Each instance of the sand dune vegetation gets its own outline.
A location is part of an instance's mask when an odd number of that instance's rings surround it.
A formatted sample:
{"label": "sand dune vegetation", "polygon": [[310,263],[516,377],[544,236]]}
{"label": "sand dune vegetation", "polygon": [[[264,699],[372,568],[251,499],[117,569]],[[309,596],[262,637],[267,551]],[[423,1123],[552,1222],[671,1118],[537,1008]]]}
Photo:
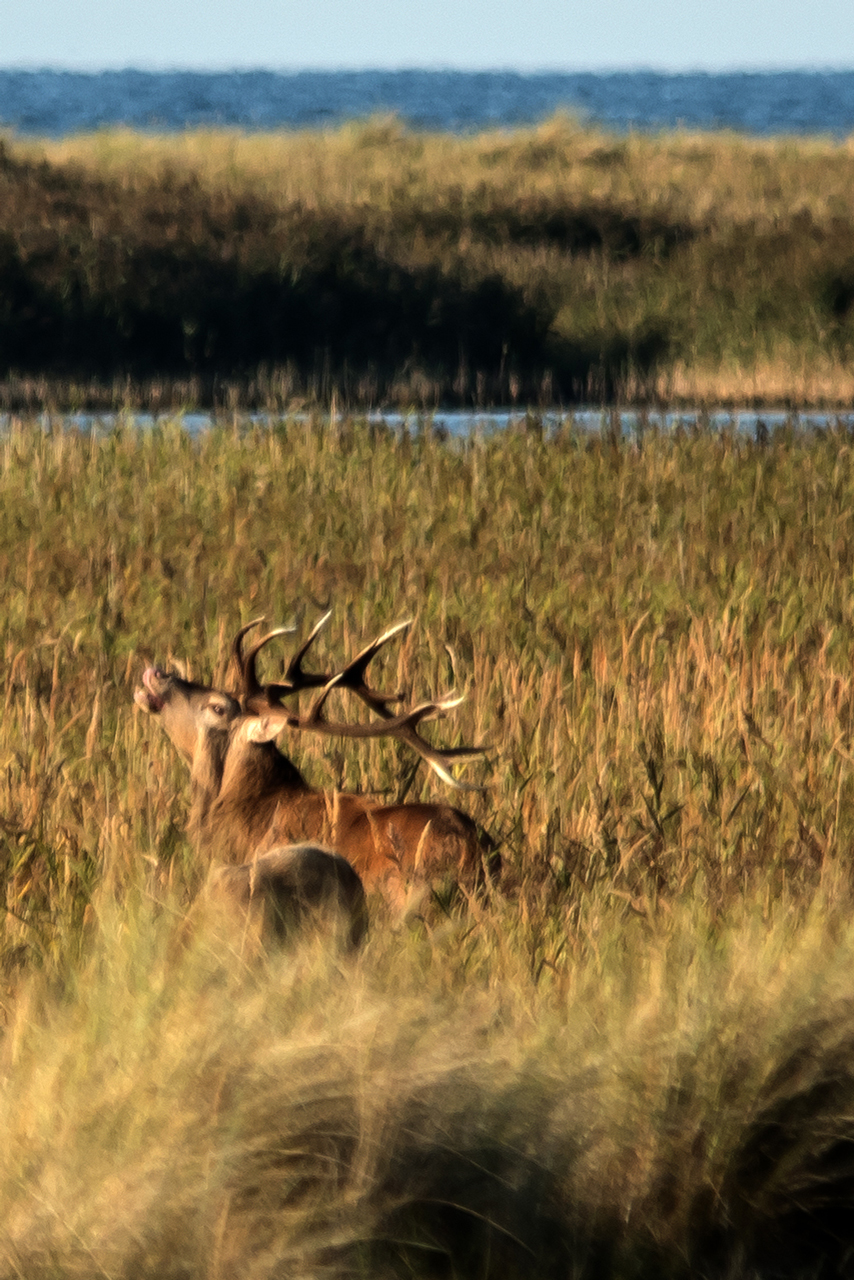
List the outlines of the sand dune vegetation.
{"label": "sand dune vegetation", "polygon": [[197,403],[273,407],[336,403],[360,410],[372,405],[635,403],[845,405],[853,399],[854,260],[852,256],[854,157],[850,140],[749,138],[725,134],[610,135],[559,116],[533,129],[455,137],[417,133],[382,118],[333,130],[257,135],[213,131],[158,137],[115,131],[57,141],[6,140],[0,164],[0,402],[12,407],[144,404],[179,407]]}
{"label": "sand dune vegetation", "polygon": [[[629,441],[526,426],[462,443],[394,432],[340,415],[188,434],[179,419],[88,436],[15,417],[0,438],[3,712],[0,722],[0,958],[0,1277],[640,1277],[837,1277],[851,1273],[854,1142],[852,573],[854,470],[851,437],[840,430],[748,440],[726,433],[645,434]],[[503,881],[479,896],[440,896],[402,926],[372,896],[370,933],[358,954],[330,953],[319,937],[261,958],[213,932],[184,928],[204,870],[187,836],[187,778],[169,743],[132,704],[141,671],[156,658],[223,683],[231,635],[250,616],[309,627],[330,604],[335,611],[318,649],[336,658],[405,616],[417,621],[376,675],[421,697],[447,688],[454,668],[469,697],[439,728],[442,741],[490,742],[490,757],[467,768],[485,787],[464,802],[501,848]],[[445,799],[441,785],[397,744],[300,738],[286,743],[315,785]]]}

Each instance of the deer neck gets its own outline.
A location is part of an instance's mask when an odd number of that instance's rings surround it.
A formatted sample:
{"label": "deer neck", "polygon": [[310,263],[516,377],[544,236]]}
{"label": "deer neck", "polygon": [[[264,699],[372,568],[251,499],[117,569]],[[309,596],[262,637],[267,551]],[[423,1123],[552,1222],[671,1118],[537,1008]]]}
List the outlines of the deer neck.
{"label": "deer neck", "polygon": [[231,751],[225,761],[216,795],[199,789],[194,797],[190,823],[194,843],[206,856],[227,862],[241,862],[253,856],[274,818],[280,802],[313,794],[297,768],[272,743],[244,744]]}
{"label": "deer neck", "polygon": [[285,790],[292,790],[301,792],[311,790],[300,772],[290,759],[277,749],[273,742],[243,744],[241,751],[230,753],[225,763],[220,790],[220,794],[223,799],[230,795],[255,796],[260,800],[267,795]]}
{"label": "deer neck", "polygon": [[225,733],[208,733],[200,735],[191,759],[191,826],[197,830],[203,828],[212,807],[220,796],[226,762],[229,750],[229,735]]}

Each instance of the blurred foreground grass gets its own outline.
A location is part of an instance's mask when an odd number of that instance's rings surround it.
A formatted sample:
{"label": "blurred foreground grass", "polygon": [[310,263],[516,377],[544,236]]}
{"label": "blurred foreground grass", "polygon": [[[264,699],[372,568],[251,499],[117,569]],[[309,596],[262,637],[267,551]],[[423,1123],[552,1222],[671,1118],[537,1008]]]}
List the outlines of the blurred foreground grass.
{"label": "blurred foreground grass", "polygon": [[[12,1276],[848,1275],[854,1184],[854,1013],[851,996],[854,469],[848,435],[779,433],[765,443],[702,433],[624,442],[528,428],[461,444],[320,419],[188,436],[177,420],[147,432],[123,426],[101,440],[15,420],[0,441],[0,558],[5,586],[3,718],[0,727],[0,852],[5,900],[0,1110],[0,1274]],[[132,685],[151,658],[185,660],[196,673],[223,680],[230,636],[249,615],[310,625],[329,602],[336,610],[323,642],[333,661],[402,616],[417,620],[385,676],[420,697],[452,682],[448,645],[469,697],[440,735],[494,745],[469,808],[499,842],[508,872],[502,890],[483,902],[437,905],[427,919],[395,931],[377,903],[368,948],[351,967],[313,947],[254,966],[202,936],[182,951],[175,938],[198,877],[183,835],[186,778],[167,741],[131,704]],[[313,783],[425,795],[439,792],[393,745],[288,742]]]}
{"label": "blurred foreground grass", "polygon": [[789,912],[753,901],[713,925],[704,903],[677,904],[672,914],[642,923],[604,906],[597,938],[581,960],[537,982],[526,960],[523,926],[513,905],[502,900],[478,919],[400,936],[376,928],[361,958],[342,968],[311,947],[250,970],[203,939],[176,955],[168,913],[156,919],[138,903],[104,906],[87,961],[57,985],[32,978],[19,994],[0,1048],[0,1274],[11,1277],[430,1276],[845,1275],[850,1246],[854,1035],[850,979],[853,940],[850,919],[823,901],[796,926]]}

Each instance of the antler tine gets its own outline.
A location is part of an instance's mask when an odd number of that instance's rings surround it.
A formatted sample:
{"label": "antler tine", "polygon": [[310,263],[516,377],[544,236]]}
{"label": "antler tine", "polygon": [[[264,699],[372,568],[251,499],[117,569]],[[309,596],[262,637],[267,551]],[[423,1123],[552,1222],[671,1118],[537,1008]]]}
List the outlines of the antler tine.
{"label": "antler tine", "polygon": [[458,790],[479,791],[484,789],[476,784],[463,782],[450,772],[449,766],[452,761],[467,760],[475,756],[486,754],[486,747],[474,747],[436,748],[419,735],[416,728],[422,720],[443,718],[447,711],[461,704],[465,700],[465,695],[454,696],[452,692],[434,702],[422,704],[407,714],[385,722],[385,731],[412,748],[445,783]]}
{"label": "antler tine", "polygon": [[458,790],[471,791],[481,791],[485,788],[477,784],[465,782],[455,777],[448,768],[449,762],[485,754],[486,747],[462,747],[438,750],[428,743],[413,729],[411,733],[403,732],[396,736],[416,751],[436,774],[448,785]]}
{"label": "antler tine", "polygon": [[[401,700],[402,693],[382,693],[369,687],[365,680],[366,669],[377,652],[403,630],[411,625],[412,620],[406,620],[388,629],[334,675],[302,671],[302,662],[311,645],[331,615],[331,610],[317,622],[306,640],[289,663],[285,675],[285,683],[274,683],[262,686],[256,683],[249,695],[256,699],[261,694],[272,707],[276,699],[307,689],[323,689],[318,706],[322,704],[331,689],[337,687],[349,689],[379,715],[385,718],[392,716],[387,704]],[[256,652],[265,638],[252,652]]]}
{"label": "antler tine", "polygon": [[383,718],[370,724],[348,724],[327,722],[323,717],[323,708],[330,691],[342,685],[342,673],[338,674],[325,687],[305,717],[286,716],[286,723],[292,727],[338,736],[358,738],[394,737],[414,749],[445,782],[456,789],[478,791],[483,789],[475,784],[463,783],[449,771],[450,762],[485,754],[486,747],[436,748],[418,734],[417,727],[422,721],[443,718],[446,712],[464,702],[464,695],[454,696],[453,691],[439,699],[421,704],[400,716],[392,716],[382,703],[376,708]]}
{"label": "antler tine", "polygon": [[244,624],[237,632],[232,645],[233,651],[233,656],[238,666],[242,669],[243,664],[242,647],[242,642],[247,633],[258,626],[265,620],[264,614]]}
{"label": "antler tine", "polygon": [[245,656],[244,661],[244,686],[242,693],[247,698],[264,692],[276,686],[262,686],[257,678],[256,663],[257,657],[262,648],[275,638],[282,635],[293,634],[295,627],[283,626],[272,630],[257,641]]}
{"label": "antler tine", "polygon": [[282,627],[276,628],[261,638],[244,654],[242,641],[250,631],[264,622],[264,615],[244,625],[238,632],[233,643],[233,654],[238,671],[239,683],[238,695],[244,699],[256,696],[264,691],[257,677],[256,662],[258,653],[266,644],[279,635],[290,634],[296,629],[292,627]]}
{"label": "antler tine", "polygon": [[365,680],[365,674],[369,664],[379,651],[383,647],[400,633],[412,625],[413,620],[409,619],[390,627],[348,663],[336,677],[328,683],[321,697],[321,703],[333,686],[349,689],[372,709],[385,718],[390,718],[390,714],[387,703],[401,701],[403,693],[384,694],[369,687]]}
{"label": "antler tine", "polygon": [[243,638],[253,629],[263,623],[264,619],[263,615],[245,624],[239,629],[232,644],[232,655],[237,671],[238,679],[241,685],[244,683],[245,663],[242,647]]}
{"label": "antler tine", "polygon": [[290,661],[286,670],[284,682],[261,683],[257,678],[256,665],[257,655],[266,644],[278,636],[293,633],[297,628],[288,626],[276,628],[260,639],[245,656],[240,651],[240,641],[247,632],[265,619],[259,618],[243,627],[235,641],[235,655],[237,659],[242,688],[240,692],[246,706],[272,709],[278,699],[298,692],[302,689],[323,687],[330,679],[329,673],[309,673],[302,670],[302,660],[331,615],[331,610],[320,618],[305,641]]}
{"label": "antler tine", "polygon": [[329,675],[322,676],[303,672],[301,664],[307,652],[332,615],[331,608],[321,617],[312,629],[308,637],[290,661],[285,674],[289,687],[289,691],[296,691],[302,688],[318,687],[328,681]]}

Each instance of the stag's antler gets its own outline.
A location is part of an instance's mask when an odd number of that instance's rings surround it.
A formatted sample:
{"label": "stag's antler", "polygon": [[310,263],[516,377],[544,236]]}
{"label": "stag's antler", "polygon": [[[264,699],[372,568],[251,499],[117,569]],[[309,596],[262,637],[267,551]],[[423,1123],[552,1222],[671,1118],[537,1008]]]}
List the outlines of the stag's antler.
{"label": "stag's antler", "polygon": [[[295,627],[283,627],[275,629],[260,639],[247,653],[243,652],[243,640],[248,633],[266,620],[261,616],[244,625],[237,633],[233,642],[232,651],[234,663],[237,671],[238,681],[235,692],[241,701],[262,694],[264,687],[258,682],[256,667],[257,656],[261,649],[275,637],[285,634],[293,634]],[[317,632],[329,617],[328,613],[318,624],[298,657],[304,652]]]}
{"label": "stag's antler", "polygon": [[290,661],[285,672],[285,681],[262,685],[257,677],[256,662],[259,651],[273,639],[284,634],[292,634],[295,628],[291,627],[276,628],[257,641],[247,653],[243,653],[242,642],[247,633],[264,621],[263,617],[246,624],[236,635],[233,645],[233,654],[239,677],[237,695],[248,710],[260,698],[273,705],[280,699],[308,689],[323,689],[334,681],[353,691],[376,712],[388,715],[387,704],[402,700],[402,693],[384,694],[370,688],[364,678],[367,665],[383,645],[411,624],[411,620],[401,623],[390,629],[364,650],[339,673],[313,673],[302,670],[302,660],[331,615],[331,610],[320,618],[305,641]]}
{"label": "stag's antler", "polygon": [[[389,704],[400,701],[404,695],[379,693],[368,685],[365,678],[368,665],[382,647],[412,624],[410,619],[390,628],[364,649],[338,673],[325,675],[303,672],[301,664],[306,652],[329,617],[328,612],[316,625],[286,669],[286,683],[259,684],[255,668],[256,655],[268,641],[289,630],[285,628],[274,630],[257,642],[245,656],[241,652],[242,638],[261,618],[243,628],[235,640],[235,654],[242,681],[241,700],[246,710],[295,729],[351,738],[393,737],[413,748],[447,784],[462,790],[480,790],[477,786],[459,781],[450,771],[450,763],[485,753],[483,747],[436,748],[418,734],[418,725],[423,721],[440,718],[464,700],[462,696],[455,697],[453,691],[436,700],[423,703],[398,716],[389,711]],[[332,689],[350,689],[381,719],[367,723],[330,722],[324,718],[324,706]],[[308,688],[321,688],[320,693],[305,716],[300,716],[282,706],[279,699]]]}

